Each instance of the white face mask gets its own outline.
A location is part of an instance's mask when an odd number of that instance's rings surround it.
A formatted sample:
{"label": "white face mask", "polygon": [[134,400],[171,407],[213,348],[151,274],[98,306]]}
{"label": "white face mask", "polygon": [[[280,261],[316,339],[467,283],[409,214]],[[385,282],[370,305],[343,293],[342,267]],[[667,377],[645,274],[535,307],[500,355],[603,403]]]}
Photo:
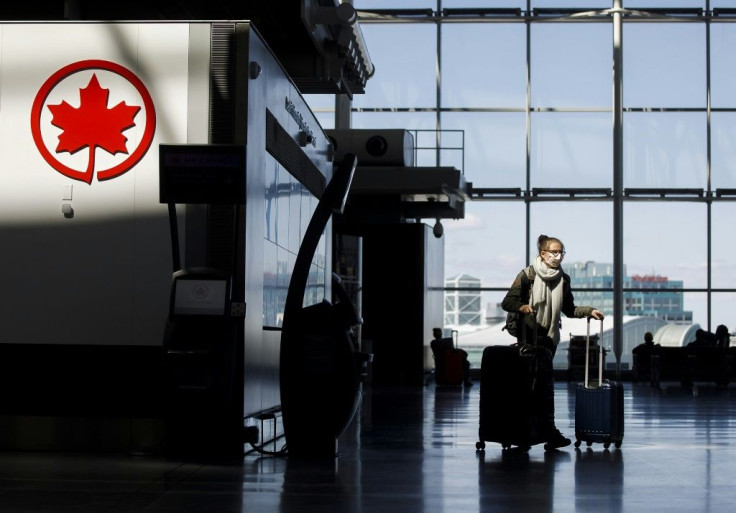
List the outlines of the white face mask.
{"label": "white face mask", "polygon": [[555,268],[559,267],[564,256],[564,252],[551,252],[545,250],[543,258],[544,262],[550,267]]}

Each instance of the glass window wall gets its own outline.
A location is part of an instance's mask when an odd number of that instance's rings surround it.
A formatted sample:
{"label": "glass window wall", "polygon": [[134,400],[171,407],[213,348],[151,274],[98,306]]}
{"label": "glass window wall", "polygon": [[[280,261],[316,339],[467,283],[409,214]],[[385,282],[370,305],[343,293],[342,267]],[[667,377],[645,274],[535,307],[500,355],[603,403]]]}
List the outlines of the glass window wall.
{"label": "glass window wall", "polygon": [[[568,253],[565,265],[582,274],[592,261],[595,272],[609,272],[611,279],[577,282],[582,297],[594,297],[596,287],[612,297],[614,264],[622,264],[621,291],[631,309],[657,314],[668,322],[696,323],[712,332],[719,323],[736,330],[736,321],[728,319],[736,306],[736,266],[729,257],[734,245],[729,223],[736,213],[736,74],[731,57],[736,40],[736,19],[702,16],[704,8],[736,7],[736,1],[671,0],[665,7],[693,9],[654,20],[632,13],[622,18],[622,113],[614,113],[614,17],[599,12],[614,6],[613,0],[506,1],[494,3],[493,8],[519,8],[519,15],[450,16],[443,8],[487,8],[489,3],[473,0],[412,1],[354,0],[356,8],[431,9],[431,16],[399,16],[384,24],[362,17],[361,24],[376,70],[363,95],[353,98],[352,127],[462,131],[463,156],[430,150],[417,163],[459,166],[475,189],[521,188],[521,195],[512,199],[483,195],[466,202],[464,220],[445,220],[445,277],[466,273],[482,279],[481,300],[488,323],[502,321],[497,305],[515,275],[535,253],[536,237],[543,232],[563,239]],[[663,8],[662,2],[652,0],[620,1],[624,8]],[[565,9],[599,10],[590,14],[563,21]],[[558,189],[559,198],[539,197],[535,189]],[[572,192],[581,189],[599,190],[591,196]],[[621,220],[613,218],[617,205],[621,205]],[[620,248],[623,261],[614,263]]]}

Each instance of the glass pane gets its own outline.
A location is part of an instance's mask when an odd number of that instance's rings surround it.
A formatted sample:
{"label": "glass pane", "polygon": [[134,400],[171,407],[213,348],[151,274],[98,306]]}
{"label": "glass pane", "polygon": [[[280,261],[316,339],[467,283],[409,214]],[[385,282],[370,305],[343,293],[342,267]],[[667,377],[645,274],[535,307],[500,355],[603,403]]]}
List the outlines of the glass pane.
{"label": "glass pane", "polygon": [[672,281],[681,281],[684,288],[704,288],[707,284],[706,264],[707,260],[707,239],[706,235],[707,217],[706,205],[700,203],[641,201],[624,203],[624,260],[627,276],[653,276]]}
{"label": "glass pane", "polygon": [[532,0],[531,3],[532,8],[548,8],[552,6],[557,7],[569,8],[574,7],[595,8],[599,9],[610,8],[612,4],[612,0],[556,0],[552,1],[548,0]]}
{"label": "glass pane", "polygon": [[277,281],[278,271],[278,245],[265,239],[264,244],[263,295],[263,326],[277,326],[277,316],[279,312],[278,295],[278,285]]}
{"label": "glass pane", "polygon": [[706,125],[706,113],[660,112],[635,112],[624,114],[624,187],[643,188],[705,188],[707,183]]}
{"label": "glass pane", "polygon": [[[736,218],[736,203],[722,201],[713,203],[711,213],[712,232],[711,239],[712,251],[711,256],[712,262],[711,287],[725,289],[736,289],[736,262],[733,257],[736,252],[736,239],[733,235],[733,223]],[[730,309],[731,314],[735,318],[731,322],[736,324],[735,309]]]}
{"label": "glass pane", "polygon": [[434,24],[398,24],[363,24],[362,29],[371,59],[375,64],[375,73],[368,81],[365,88],[365,94],[355,95],[352,102],[355,107],[432,107],[436,105],[437,76],[436,71],[436,29]]}
{"label": "glass pane", "polygon": [[[448,139],[457,139],[457,132],[449,132],[448,137],[444,137],[435,129],[423,129],[411,131],[414,138],[415,156],[415,166],[427,166],[454,165],[451,163],[443,162],[443,156],[446,161],[449,155],[442,155],[442,151],[438,152],[438,148],[453,147],[457,146],[457,141],[448,141]],[[462,165],[456,165],[457,169],[462,169]],[[460,140],[460,146],[465,144]],[[457,163],[458,159],[452,159]]]}
{"label": "glass pane", "polygon": [[622,5],[631,9],[651,7],[655,8],[668,7],[694,7],[705,8],[705,0],[622,0]]}
{"label": "glass pane", "polygon": [[442,107],[512,107],[524,109],[526,105],[526,45],[525,26],[521,24],[484,23],[480,24],[459,23],[442,25]]}
{"label": "glass pane", "polygon": [[532,113],[531,176],[532,187],[612,187],[612,130],[611,115],[603,113],[547,113]]}
{"label": "glass pane", "polygon": [[295,255],[298,253],[302,239],[301,227],[302,223],[302,216],[307,212],[302,212],[301,205],[302,185],[293,175],[289,175],[290,180],[289,185],[289,193],[288,200],[289,204],[288,225],[288,244],[287,248]]}
{"label": "glass pane", "polygon": [[530,222],[531,237],[530,260],[538,255],[537,240],[541,234],[561,239],[565,247],[566,254],[563,264],[563,268],[589,263],[611,264],[613,256],[613,225],[612,206],[610,202],[575,201],[565,202],[555,201],[551,202],[536,202],[531,205]]}
{"label": "glass pane", "polygon": [[278,219],[277,217],[279,172],[279,165],[275,159],[270,153],[266,153],[265,158],[265,174],[264,178],[265,194],[264,239],[276,243],[277,241],[277,233],[276,228]]}
{"label": "glass pane", "polygon": [[320,111],[330,110],[334,113],[335,107],[335,94],[304,94],[303,98],[313,112]]}
{"label": "glass pane", "polygon": [[405,129],[410,130],[417,129],[434,130],[436,126],[436,117],[434,113],[416,112],[353,112],[352,117],[352,128],[359,129],[376,128],[399,129]]}
{"label": "glass pane", "polygon": [[693,310],[685,305],[685,293],[682,292],[683,284],[682,280],[672,280],[665,276],[653,275],[636,275],[625,277],[624,287],[634,289],[625,291],[623,295],[624,305],[624,315],[649,317],[658,319],[666,323],[679,324],[691,324],[693,319]]}
{"label": "glass pane", "polygon": [[[438,145],[440,149],[439,153],[440,157],[439,161],[435,160],[439,166],[451,166],[463,170],[465,166],[464,156],[465,152],[465,129],[451,129],[445,126],[439,133]],[[433,137],[437,140],[437,132],[428,131],[425,135]],[[437,146],[437,141],[434,145]]]}
{"label": "glass pane", "polygon": [[539,23],[532,26],[531,37],[531,103],[533,107],[599,107],[610,108],[612,101],[611,49],[612,45],[611,25],[599,23]]}
{"label": "glass pane", "polygon": [[[736,319],[734,319],[734,308],[736,308],[736,293],[713,293],[711,298],[712,302],[711,324],[709,330],[714,333],[718,325],[724,325],[729,329],[729,333],[734,333],[736,330]],[[736,346],[736,339],[730,342],[731,347]],[[705,322],[700,325],[707,329]]]}
{"label": "glass pane", "polygon": [[623,97],[625,107],[675,107],[706,108],[705,26],[701,23],[628,23],[624,25],[623,42],[623,69],[624,92]]}
{"label": "glass pane", "polygon": [[287,249],[279,246],[277,249],[277,267],[275,307],[275,311],[270,314],[272,318],[271,323],[275,318],[275,326],[281,326],[282,324],[288,288],[290,282],[295,261],[295,255],[289,253]]}
{"label": "glass pane", "polygon": [[352,4],[357,10],[366,9],[396,9],[400,8],[423,9],[435,9],[437,4],[436,0],[353,0]]}
{"label": "glass pane", "polygon": [[481,287],[509,287],[517,273],[526,265],[525,252],[525,207],[523,202],[466,202],[464,219],[457,220],[443,219],[445,243],[445,279],[462,274],[467,274],[481,279]]}
{"label": "glass pane", "polygon": [[276,215],[276,243],[283,248],[289,249],[289,228],[290,206],[291,183],[292,175],[283,167],[278,164],[277,179],[277,198],[275,207]]}
{"label": "glass pane", "polygon": [[[480,293],[481,308],[484,318],[482,327],[456,326],[459,332],[458,339],[458,346],[466,351],[472,369],[480,369],[483,350],[489,345],[509,345],[515,343],[516,339],[500,329],[505,325],[506,314],[500,306],[506,292],[484,291]],[[455,320],[451,311],[447,317],[448,321]],[[451,327],[451,322],[445,322],[445,326]]]}
{"label": "glass pane", "polygon": [[723,188],[736,188],[736,146],[736,113],[730,112],[713,112],[711,116],[711,185],[712,189]]}
{"label": "glass pane", "polygon": [[335,115],[334,111],[332,112],[320,112],[318,111],[313,113],[323,130],[333,129],[335,125]]}
{"label": "glass pane", "polygon": [[334,128],[335,120],[335,95],[331,94],[305,94],[303,96],[310,109],[317,119],[323,129],[329,129]]}
{"label": "glass pane", "polygon": [[469,7],[486,8],[490,7],[497,8],[513,8],[526,9],[526,0],[498,0],[491,2],[487,0],[442,0],[442,8],[465,8]]}
{"label": "glass pane", "polygon": [[465,159],[465,167],[464,172],[466,180],[473,182],[474,187],[489,188],[526,187],[526,117],[524,113],[462,113],[442,113],[442,129],[464,129]]}
{"label": "glass pane", "polygon": [[[688,292],[683,294],[682,293],[684,311],[686,315],[692,314],[692,324],[698,324],[702,329],[707,329],[707,294],[704,292]],[[715,331],[715,325],[711,328]]]}
{"label": "glass pane", "polygon": [[736,88],[736,70],[733,65],[733,50],[736,45],[736,25],[732,23],[713,23],[711,27],[711,104],[712,108],[736,107],[736,97],[733,93]]}

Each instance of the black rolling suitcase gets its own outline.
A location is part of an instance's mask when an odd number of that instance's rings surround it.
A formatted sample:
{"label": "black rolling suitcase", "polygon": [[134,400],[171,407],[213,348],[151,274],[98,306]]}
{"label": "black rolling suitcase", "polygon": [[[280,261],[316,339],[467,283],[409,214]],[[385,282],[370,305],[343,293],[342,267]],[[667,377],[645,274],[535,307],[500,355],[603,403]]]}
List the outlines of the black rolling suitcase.
{"label": "black rolling suitcase", "polygon": [[532,408],[535,379],[536,356],[533,349],[527,355],[520,355],[518,343],[508,346],[489,346],[484,349],[481,364],[480,393],[479,439],[475,446],[479,450],[485,450],[485,442],[500,443],[504,451],[516,445],[523,450],[527,450],[533,445],[542,442],[538,434],[538,422]]}
{"label": "black rolling suitcase", "polygon": [[[594,443],[603,443],[606,450],[613,443],[617,449],[621,447],[624,433],[623,383],[603,379],[602,352],[602,345],[599,346],[598,371],[598,380],[592,385],[589,378],[589,359],[590,319],[588,319],[584,383],[577,383],[575,401],[575,434],[576,438],[575,447],[579,448],[582,442],[586,442],[589,447]],[[599,340],[602,340],[603,330],[603,321],[601,321],[601,335]]]}

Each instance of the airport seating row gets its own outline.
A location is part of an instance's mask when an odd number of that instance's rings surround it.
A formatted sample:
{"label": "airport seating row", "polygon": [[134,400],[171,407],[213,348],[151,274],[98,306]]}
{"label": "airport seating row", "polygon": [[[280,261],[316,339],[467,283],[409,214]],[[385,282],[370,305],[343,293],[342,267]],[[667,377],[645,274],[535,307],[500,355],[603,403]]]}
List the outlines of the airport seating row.
{"label": "airport seating row", "polygon": [[648,351],[644,351],[633,354],[633,381],[648,381],[652,387],[660,388],[663,382],[678,382],[684,387],[692,387],[695,382],[713,382],[719,386],[726,386],[731,381],[736,380],[736,347],[729,348],[704,346],[676,347],[663,347],[657,346]]}

